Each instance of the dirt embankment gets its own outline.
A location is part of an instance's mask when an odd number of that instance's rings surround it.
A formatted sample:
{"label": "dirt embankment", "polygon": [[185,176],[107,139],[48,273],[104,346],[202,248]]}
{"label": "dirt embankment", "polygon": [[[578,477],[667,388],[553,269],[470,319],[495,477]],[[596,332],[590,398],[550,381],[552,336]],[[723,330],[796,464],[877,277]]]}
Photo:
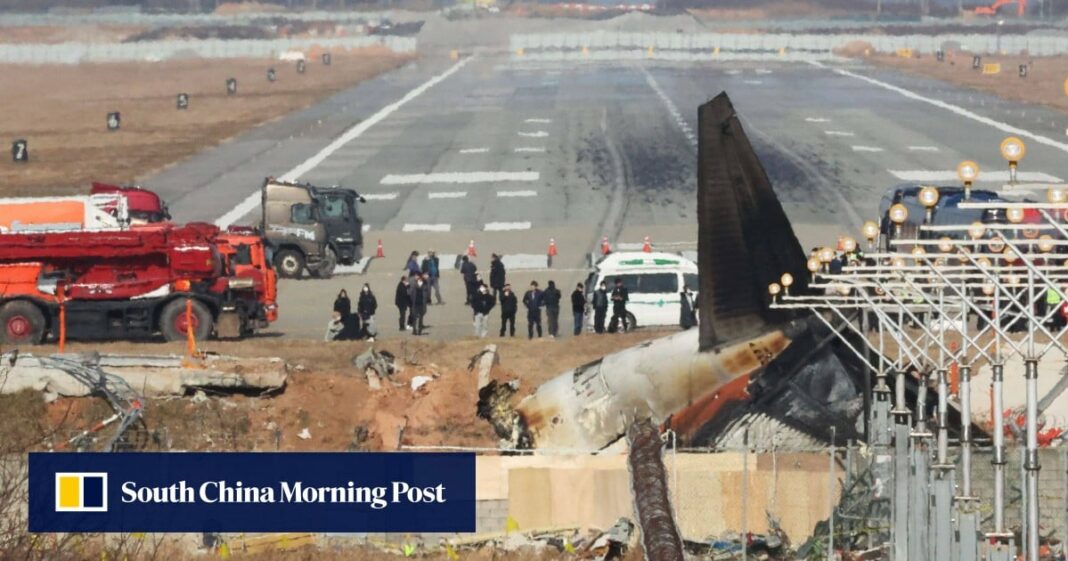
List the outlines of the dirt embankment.
{"label": "dirt embankment", "polygon": [[[1068,113],[1068,56],[1034,57],[1020,55],[1010,56],[984,56],[980,62],[984,65],[999,65],[999,72],[986,74],[982,68],[972,69],[973,53],[947,50],[943,61],[939,62],[933,54],[915,55],[911,57],[872,53],[866,57],[862,49],[854,49],[848,55],[860,57],[875,64],[945,81],[991,93],[1008,100],[1044,105]],[[1027,65],[1027,78],[1019,77],[1019,65]],[[995,70],[988,66],[986,72]]]}
{"label": "dirt embankment", "polygon": [[[181,160],[248,129],[310,105],[338,91],[402,65],[412,58],[381,47],[334,53],[331,66],[323,66],[317,57],[308,61],[306,74],[298,74],[293,61],[234,59],[67,65],[0,65],[0,76],[4,76],[4,87],[0,88],[0,133],[3,155],[0,159],[0,196],[16,196],[84,193],[92,180],[126,183]],[[28,140],[30,163],[14,163],[9,153],[10,143],[16,139]],[[107,131],[107,113],[121,112],[121,128],[117,131]],[[179,93],[189,94],[188,110],[178,110],[175,99]],[[227,95],[226,79],[232,77],[237,80],[237,95]],[[273,66],[278,81],[269,83],[265,73]]]}
{"label": "dirt embankment", "polygon": [[[477,370],[467,370],[472,358],[489,343],[498,344],[500,363],[491,374],[500,381],[520,380],[520,396],[528,395],[541,384],[564,371],[668,332],[643,330],[635,333],[550,340],[500,339],[441,342],[397,339],[376,343],[376,349],[396,354],[400,371],[378,391],[370,391],[366,378],[351,365],[351,359],[368,348],[365,342],[328,343],[296,340],[253,340],[231,343],[207,343],[204,348],[221,354],[250,357],[279,356],[288,362],[291,374],[285,390],[273,396],[206,394],[202,396],[147,400],[144,417],[148,434],[141,435],[148,449],[215,451],[275,450],[298,451],[395,450],[402,446],[496,447],[496,440],[490,424],[476,417]],[[38,400],[24,396],[0,396],[0,410],[10,411],[10,417],[24,419],[11,427],[20,427],[20,442],[34,441],[33,448],[42,448],[45,442],[60,442],[111,414],[101,399],[62,398],[42,409]],[[181,353],[180,345],[115,343],[108,345],[73,344],[68,350],[76,352],[98,351],[138,354]],[[412,389],[412,379],[420,375],[433,378],[417,390]],[[38,354],[54,353],[54,347],[25,350]],[[11,436],[0,432],[0,440]]]}

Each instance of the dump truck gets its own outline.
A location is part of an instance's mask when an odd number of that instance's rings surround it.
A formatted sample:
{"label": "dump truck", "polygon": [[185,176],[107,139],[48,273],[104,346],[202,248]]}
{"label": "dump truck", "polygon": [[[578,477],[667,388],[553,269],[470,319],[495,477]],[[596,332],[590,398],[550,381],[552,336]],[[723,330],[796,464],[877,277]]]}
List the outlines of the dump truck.
{"label": "dump truck", "polygon": [[319,187],[309,184],[286,182],[268,177],[263,184],[261,205],[262,211],[261,228],[269,247],[273,252],[274,265],[279,276],[285,278],[300,278],[306,268],[312,277],[329,278],[338,264],[351,265],[362,259],[362,222],[357,211],[357,203],[367,202],[355,190],[339,187]]}
{"label": "dump truck", "polygon": [[35,344],[58,336],[62,314],[67,338],[87,340],[146,338],[158,335],[170,341],[185,339],[189,322],[196,337],[242,337],[270,321],[260,293],[266,293],[271,279],[253,268],[234,274],[219,251],[219,229],[213,225],[198,223],[181,226],[163,223],[122,230],[91,230],[0,233],[0,341],[9,344]]}

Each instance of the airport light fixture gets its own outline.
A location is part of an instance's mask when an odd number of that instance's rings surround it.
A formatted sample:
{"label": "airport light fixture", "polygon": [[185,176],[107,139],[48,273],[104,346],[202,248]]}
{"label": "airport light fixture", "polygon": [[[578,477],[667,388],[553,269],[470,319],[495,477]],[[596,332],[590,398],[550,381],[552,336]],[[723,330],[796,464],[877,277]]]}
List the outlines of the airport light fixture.
{"label": "airport light fixture", "polygon": [[978,164],[970,160],[965,160],[960,163],[957,168],[957,173],[959,178],[963,183],[965,191],[965,201],[970,199],[972,185],[978,178],[980,171]]}
{"label": "airport light fixture", "polygon": [[1068,201],[1068,192],[1064,187],[1053,185],[1048,188],[1047,193],[1047,201],[1051,204],[1062,204]]}
{"label": "airport light fixture", "polygon": [[794,280],[792,274],[788,273],[782,273],[780,280],[783,290],[784,294],[789,295],[789,287],[793,284]]}
{"label": "airport light fixture", "polygon": [[879,234],[879,227],[877,223],[869,220],[864,223],[861,229],[862,234],[868,242],[869,251],[874,249],[875,242]]}
{"label": "airport light fixture", "polygon": [[1026,147],[1022,140],[1016,137],[1011,136],[1004,139],[1000,145],[1000,152],[1003,158],[1009,162],[1009,175],[1010,173],[1009,183],[1014,184],[1017,182],[1017,170],[1018,162],[1023,159],[1026,153]]}
{"label": "airport light fixture", "polygon": [[857,243],[855,239],[849,236],[846,236],[840,239],[840,245],[842,249],[845,253],[853,253],[857,248]]}
{"label": "airport light fixture", "polygon": [[901,235],[901,226],[908,220],[908,210],[906,206],[900,203],[896,203],[889,208],[888,214],[890,221],[894,223],[895,227],[895,235]]}
{"label": "airport light fixture", "polygon": [[939,192],[937,188],[930,186],[923,186],[918,193],[918,200],[926,208],[926,213],[925,218],[928,223],[932,221],[933,211],[940,198]]}

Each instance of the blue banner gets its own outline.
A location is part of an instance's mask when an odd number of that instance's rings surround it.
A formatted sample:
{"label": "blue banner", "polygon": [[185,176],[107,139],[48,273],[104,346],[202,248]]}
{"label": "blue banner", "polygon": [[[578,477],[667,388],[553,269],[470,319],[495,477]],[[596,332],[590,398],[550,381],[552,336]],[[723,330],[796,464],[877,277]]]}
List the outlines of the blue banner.
{"label": "blue banner", "polygon": [[29,455],[29,532],[473,532],[475,528],[475,459],[473,454],[425,453],[33,453]]}

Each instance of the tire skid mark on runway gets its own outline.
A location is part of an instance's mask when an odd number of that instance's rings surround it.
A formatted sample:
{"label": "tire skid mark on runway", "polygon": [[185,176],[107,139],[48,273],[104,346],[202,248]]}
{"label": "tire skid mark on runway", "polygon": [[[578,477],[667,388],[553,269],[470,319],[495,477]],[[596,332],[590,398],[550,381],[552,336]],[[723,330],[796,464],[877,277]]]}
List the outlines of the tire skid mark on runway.
{"label": "tire skid mark on runway", "polygon": [[[384,107],[377,112],[347,130],[317,153],[278,178],[283,181],[294,181],[313,169],[329,156],[353,140],[359,137],[376,124],[385,119],[409,102],[457,72],[478,55],[462,59],[444,71],[412,90],[396,101]],[[215,221],[215,225],[225,229],[260,205],[261,193],[257,190]]]}
{"label": "tire skid mark on runway", "polygon": [[531,171],[513,172],[487,171],[477,172],[441,172],[410,174],[389,174],[382,178],[380,185],[405,185],[438,183],[453,184],[459,184],[514,181],[518,182],[537,181],[540,177],[540,173]]}

